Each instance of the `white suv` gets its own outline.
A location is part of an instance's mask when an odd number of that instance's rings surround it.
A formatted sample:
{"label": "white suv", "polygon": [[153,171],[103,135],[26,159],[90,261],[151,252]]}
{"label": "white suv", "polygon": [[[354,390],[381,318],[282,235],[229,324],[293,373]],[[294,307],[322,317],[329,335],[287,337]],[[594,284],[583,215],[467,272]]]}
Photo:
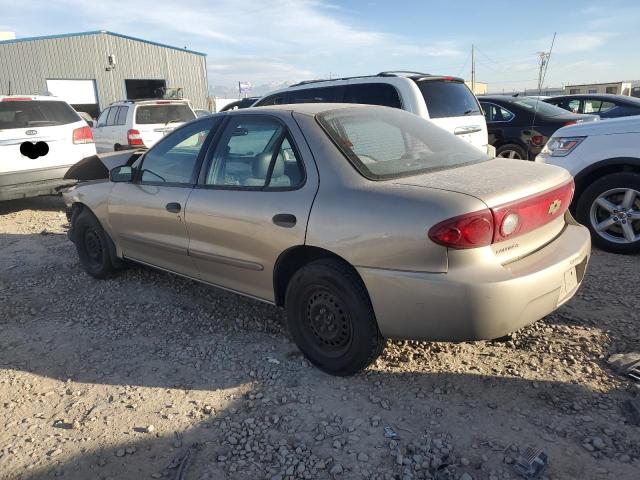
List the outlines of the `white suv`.
{"label": "white suv", "polygon": [[122,101],[113,103],[100,114],[93,129],[93,133],[98,152],[116,151],[133,148],[149,148],[168,133],[184,123],[195,119],[196,115],[188,100],[145,100],[143,101]]}
{"label": "white suv", "polygon": [[542,151],[536,158],[536,162],[552,164],[564,167],[575,177],[576,190],[572,206],[572,210],[578,220],[590,229],[594,244],[605,250],[617,253],[640,253],[640,115],[597,122],[582,123],[561,128],[554,133]]}
{"label": "white suv", "polygon": [[379,105],[403,109],[427,119],[446,130],[469,142],[485,153],[488,148],[488,138],[486,122],[479,103],[474,95],[465,84],[463,79],[447,76],[439,76],[415,72],[383,72],[376,75],[344,78],[332,80],[317,80],[304,82],[267,94],[251,106],[261,106],[300,103],[351,103]]}
{"label": "white suv", "polygon": [[96,154],[90,127],[67,103],[55,97],[23,95],[0,96],[0,201],[55,193],[62,187],[70,183],[62,179],[69,167],[85,158]]}

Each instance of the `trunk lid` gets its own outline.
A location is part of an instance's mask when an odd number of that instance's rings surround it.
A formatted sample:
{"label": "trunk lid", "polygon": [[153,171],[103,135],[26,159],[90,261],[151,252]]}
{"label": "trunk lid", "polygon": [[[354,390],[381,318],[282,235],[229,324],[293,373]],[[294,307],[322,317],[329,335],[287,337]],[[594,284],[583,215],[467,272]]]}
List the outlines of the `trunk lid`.
{"label": "trunk lid", "polygon": [[537,208],[550,212],[547,222],[533,230],[491,245],[493,252],[503,264],[530,254],[552,241],[563,230],[565,223],[562,213],[568,206],[568,200],[557,193],[556,189],[572,181],[571,175],[564,169],[549,165],[542,169],[537,168],[539,164],[523,161],[496,158],[488,161],[394,180],[395,184],[451,191],[471,196],[483,201],[486,206],[495,211],[508,212],[511,207],[526,199],[536,198]]}

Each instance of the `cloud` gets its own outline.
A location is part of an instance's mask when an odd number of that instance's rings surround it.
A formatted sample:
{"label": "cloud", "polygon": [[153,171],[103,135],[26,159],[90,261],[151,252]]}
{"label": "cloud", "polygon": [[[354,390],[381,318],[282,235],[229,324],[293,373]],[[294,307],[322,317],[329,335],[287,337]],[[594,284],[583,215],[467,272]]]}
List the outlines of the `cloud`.
{"label": "cloud", "polygon": [[[458,44],[451,40],[439,38],[432,40],[395,34],[368,25],[359,18],[357,12],[326,0],[234,0],[183,0],[176,4],[175,0],[138,0],[134,1],[104,0],[95,3],[84,0],[30,0],[18,9],[3,9],[2,21],[22,35],[33,34],[37,35],[78,31],[106,29],[173,45],[183,46],[208,53],[210,83],[244,79],[256,82],[280,81],[289,74],[293,80],[326,76],[330,70],[341,75],[368,73],[376,69],[388,69],[390,58],[404,69],[410,66],[432,65],[435,59],[451,57],[456,61],[464,54]],[[29,19],[29,32],[19,31],[27,25]],[[58,31],[50,31],[53,24]]]}
{"label": "cloud", "polygon": [[595,50],[605,44],[614,34],[606,32],[593,32],[591,33],[580,33],[558,34],[554,48],[554,52],[560,54],[583,52]]}

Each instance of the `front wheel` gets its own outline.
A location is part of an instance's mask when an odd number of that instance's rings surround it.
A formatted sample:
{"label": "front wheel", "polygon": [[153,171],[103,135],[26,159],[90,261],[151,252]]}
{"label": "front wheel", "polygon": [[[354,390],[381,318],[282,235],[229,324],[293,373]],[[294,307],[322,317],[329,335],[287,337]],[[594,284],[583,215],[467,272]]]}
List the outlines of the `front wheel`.
{"label": "front wheel", "polygon": [[285,302],[288,326],[293,339],[308,360],[322,370],[333,375],[346,376],[351,375],[367,367],[382,353],[385,345],[385,338],[380,333],[372,306],[364,285],[361,280],[349,266],[337,260],[319,260],[310,263],[295,273],[287,288]]}
{"label": "front wheel", "polygon": [[85,209],[78,214],[73,224],[74,240],[80,261],[84,270],[93,277],[101,279],[111,276],[115,271],[111,256],[110,245],[110,240],[95,216]]}
{"label": "front wheel", "polygon": [[601,249],[614,253],[630,254],[640,252],[640,175],[636,173],[621,172],[607,175],[594,182],[583,192],[578,200],[576,211],[577,220],[589,228],[591,232],[593,243]]}

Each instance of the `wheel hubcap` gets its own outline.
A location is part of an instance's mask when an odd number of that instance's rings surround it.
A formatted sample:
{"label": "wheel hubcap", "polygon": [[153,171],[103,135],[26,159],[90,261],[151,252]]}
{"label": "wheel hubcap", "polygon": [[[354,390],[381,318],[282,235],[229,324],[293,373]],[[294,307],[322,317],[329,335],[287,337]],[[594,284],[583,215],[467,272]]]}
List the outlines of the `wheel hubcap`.
{"label": "wheel hubcap", "polygon": [[621,244],[632,243],[640,240],[640,191],[628,188],[615,188],[602,193],[593,203],[590,210],[590,221],[598,235],[608,241]]}
{"label": "wheel hubcap", "polygon": [[93,262],[99,263],[102,259],[102,244],[99,236],[94,229],[89,228],[85,231],[84,242],[85,249],[88,256]]}
{"label": "wheel hubcap", "polygon": [[306,307],[306,318],[313,342],[318,347],[325,352],[330,352],[336,354],[340,354],[348,347],[351,340],[351,323],[346,309],[339,298],[330,292],[322,290],[314,292],[308,299]]}
{"label": "wheel hubcap", "polygon": [[519,159],[522,159],[518,152],[514,150],[505,150],[499,153],[498,156],[500,158]]}

